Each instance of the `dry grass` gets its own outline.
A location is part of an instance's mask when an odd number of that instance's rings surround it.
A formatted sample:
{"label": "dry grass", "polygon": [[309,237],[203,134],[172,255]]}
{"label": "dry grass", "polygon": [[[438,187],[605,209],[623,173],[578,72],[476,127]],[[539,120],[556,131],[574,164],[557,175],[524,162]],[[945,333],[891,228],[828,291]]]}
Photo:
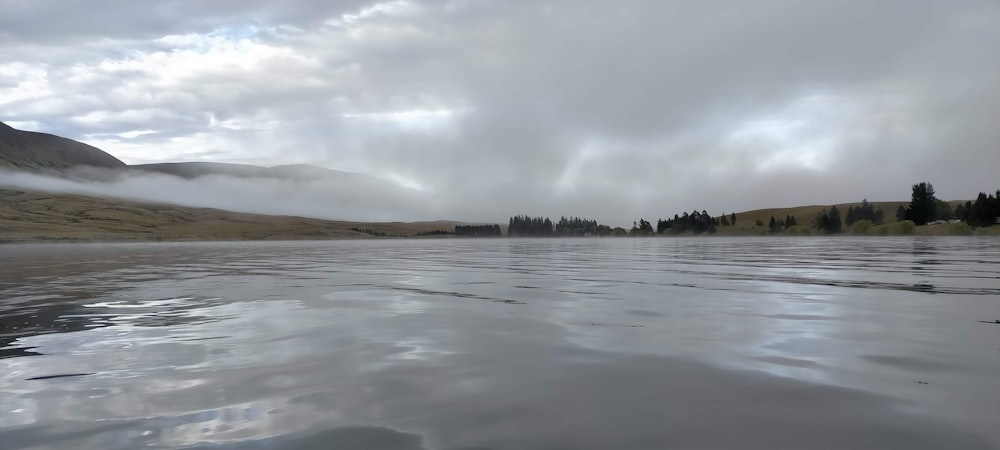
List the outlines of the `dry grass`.
{"label": "dry grass", "polygon": [[[748,211],[736,213],[737,219],[735,226],[719,226],[717,235],[745,235],[766,234],[768,230],[768,224],[772,216],[778,219],[784,220],[786,216],[790,215],[794,216],[798,225],[811,227],[814,220],[823,210],[829,210],[835,205],[840,212],[842,220],[846,217],[848,206],[860,207],[861,202],[854,202],[831,205],[814,205],[783,208],[773,208]],[[896,211],[900,205],[905,207],[909,205],[909,201],[888,201],[884,202],[870,202],[876,210],[883,210],[885,222],[891,223],[896,221]],[[948,201],[953,209],[960,204],[964,204],[965,200]],[[755,225],[758,219],[764,226]]]}
{"label": "dry grass", "polygon": [[1000,225],[993,225],[993,226],[978,228],[974,229],[974,234],[980,236],[1000,236]]}
{"label": "dry grass", "polygon": [[275,240],[372,238],[372,235],[350,230],[354,228],[377,230],[388,235],[409,236],[422,232],[441,229],[452,230],[458,221],[372,223],[335,221],[289,216],[275,216],[240,213],[208,208],[193,208],[162,204],[154,204],[78,195],[0,188],[0,242],[45,241],[154,241],[215,240]]}

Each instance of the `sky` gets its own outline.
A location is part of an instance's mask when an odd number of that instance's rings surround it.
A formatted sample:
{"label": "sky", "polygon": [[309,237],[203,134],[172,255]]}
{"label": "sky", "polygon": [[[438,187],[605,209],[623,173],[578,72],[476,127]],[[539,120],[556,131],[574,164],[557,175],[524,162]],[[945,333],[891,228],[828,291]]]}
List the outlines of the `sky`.
{"label": "sky", "polygon": [[[943,199],[970,199],[998,188],[1000,157],[1000,0],[926,0],[590,1],[268,1],[0,0],[0,120],[17,128],[52,133],[92,144],[131,164],[174,161],[217,161],[268,165],[303,163],[372,175],[423,199],[398,210],[398,220],[441,218],[474,221],[505,221],[511,214],[586,216],[617,226],[703,208],[713,214],[762,208],[870,200],[907,200],[913,183],[931,181]],[[347,219],[365,216],[334,211],[325,214]],[[372,203],[399,203],[373,197]]]}

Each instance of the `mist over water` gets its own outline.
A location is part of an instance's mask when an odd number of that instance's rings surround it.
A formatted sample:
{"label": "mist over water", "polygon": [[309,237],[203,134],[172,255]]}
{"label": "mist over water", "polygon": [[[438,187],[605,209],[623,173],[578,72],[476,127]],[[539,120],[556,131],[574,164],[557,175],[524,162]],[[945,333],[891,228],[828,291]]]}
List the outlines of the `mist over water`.
{"label": "mist over water", "polygon": [[1000,325],[980,322],[1000,319],[1000,242],[994,238],[785,238],[536,239],[53,245],[5,245],[0,252],[0,444],[7,448],[204,448],[531,449],[554,448],[998,448],[995,425],[1000,422]]}
{"label": "mist over water", "polygon": [[141,171],[125,172],[90,168],[69,173],[69,178],[0,170],[0,187],[4,186],[63,193],[127,199],[137,201],[163,203],[191,207],[214,208],[240,212],[274,215],[290,215],[335,220],[374,221],[399,221],[436,220],[446,216],[446,211],[427,193],[401,187],[372,178],[367,180],[360,176],[342,179],[330,178],[245,178],[223,175],[210,175],[187,179],[175,176]]}

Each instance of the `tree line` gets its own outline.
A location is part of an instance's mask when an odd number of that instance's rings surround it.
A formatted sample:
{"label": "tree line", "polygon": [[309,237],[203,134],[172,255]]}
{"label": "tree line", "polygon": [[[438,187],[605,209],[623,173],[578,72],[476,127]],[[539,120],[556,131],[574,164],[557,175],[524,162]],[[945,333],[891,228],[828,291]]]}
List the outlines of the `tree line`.
{"label": "tree line", "polygon": [[[655,227],[644,218],[634,221],[631,229],[613,228],[593,220],[576,217],[562,217],[555,223],[547,217],[514,216],[509,219],[508,235],[513,237],[524,236],[542,237],[559,236],[609,236],[622,235],[637,236],[690,233],[696,234],[714,233],[721,227],[736,225],[737,218],[735,212],[712,217],[705,209],[676,214],[671,218],[657,220]],[[936,198],[933,186],[928,181],[912,185],[911,200],[907,205],[900,205],[895,217],[898,222],[911,221],[916,225],[924,225],[937,220],[949,221],[958,220],[977,227],[995,225],[1000,214],[1000,188],[993,194],[980,193],[975,201],[969,201],[952,209],[949,203]],[[822,210],[811,223],[801,224],[794,215],[788,214],[784,218],[771,216],[766,229],[771,233],[780,233],[793,227],[802,230],[814,229],[825,234],[835,234],[843,232],[847,228],[856,231],[887,224],[885,212],[864,198],[859,205],[849,205],[844,215],[837,206]],[[756,226],[765,226],[761,220],[755,220]]]}
{"label": "tree line", "polygon": [[968,201],[952,210],[949,204],[936,198],[933,185],[927,181],[912,185],[911,200],[908,206],[903,209],[902,205],[897,212],[897,219],[913,221],[917,225],[923,225],[935,221],[942,221],[957,220],[976,227],[995,225],[1000,214],[1000,189],[996,190],[995,194],[979,193],[975,201]]}
{"label": "tree line", "polygon": [[490,225],[456,225],[454,228],[454,234],[461,236],[484,237],[498,237],[502,235],[500,224],[494,224]]}
{"label": "tree line", "polygon": [[510,218],[508,226],[508,236],[514,237],[521,236],[543,237],[552,236],[553,232],[553,223],[548,217],[531,217],[524,215],[522,216],[515,216]]}
{"label": "tree line", "polygon": [[[607,226],[592,219],[564,216],[554,223],[549,217],[522,215],[509,217],[507,235],[511,237],[574,237],[597,236],[643,236],[690,233],[694,234],[715,233],[720,227],[735,226],[738,218],[735,213],[712,216],[705,209],[674,214],[672,218],[658,219],[655,227],[644,218],[634,221],[631,229]],[[934,188],[928,181],[912,185],[910,203],[898,207],[895,217],[898,223],[913,222],[908,226],[923,225],[937,221],[960,221],[976,228],[1000,223],[1000,188],[992,194],[980,192],[975,201],[968,201],[952,209],[949,203],[936,198]],[[792,234],[813,229],[825,234],[836,234],[848,229],[857,233],[876,232],[886,224],[885,213],[864,198],[859,205],[848,205],[844,215],[837,206],[822,210],[810,224],[801,225],[794,215],[788,214],[784,218],[771,216],[766,230],[773,234],[781,233],[794,227]],[[438,230],[420,232],[413,236],[451,235],[477,237],[498,237],[504,235],[499,224],[455,225],[454,231]],[[355,227],[350,230],[381,237],[395,236],[402,237],[377,230]],[[764,221],[754,220],[755,226],[764,227]]]}
{"label": "tree line", "polygon": [[[895,217],[898,222],[910,221],[915,225],[924,225],[938,221],[957,221],[978,227],[995,225],[1000,214],[1000,188],[993,194],[979,193],[976,200],[960,204],[953,210],[948,202],[936,198],[933,185],[928,182],[921,182],[911,186],[911,201],[906,205],[898,206]],[[884,213],[881,209],[876,210],[865,198],[859,207],[849,206],[846,217],[842,223],[850,227],[863,224],[863,228],[885,224]],[[829,211],[823,210],[814,221],[815,228],[821,232],[829,234],[839,233],[843,229],[839,211],[835,205]]]}
{"label": "tree line", "polygon": [[794,215],[786,215],[785,219],[777,219],[773,216],[771,216],[768,226],[769,232],[773,234],[778,233],[782,231],[797,225],[797,221]]}
{"label": "tree line", "polygon": [[976,202],[968,201],[963,205],[958,205],[955,209],[953,214],[955,218],[974,226],[987,226],[995,224],[1000,216],[1000,188],[995,193],[988,195],[984,192],[979,193],[975,201]]}
{"label": "tree line", "polygon": [[[690,231],[695,234],[708,233],[714,233],[722,223],[722,218],[727,217],[724,215],[720,218],[715,218],[708,214],[705,210],[700,211],[695,210],[690,213],[684,211],[682,215],[675,214],[673,218],[665,220],[661,219],[657,221],[657,233],[661,234],[669,232],[676,234]],[[733,214],[733,222],[735,222],[735,214]],[[729,223],[728,218],[725,222]]]}
{"label": "tree line", "polygon": [[595,220],[579,218],[580,217],[561,217],[559,221],[555,223],[554,234],[558,236],[609,236],[612,232],[612,227],[600,224]]}
{"label": "tree line", "polygon": [[595,220],[576,217],[561,217],[559,221],[554,223],[547,217],[531,217],[527,215],[519,215],[510,218],[508,226],[508,236],[515,237],[545,237],[558,236],[562,237],[585,236],[610,236],[616,231],[612,227],[600,224]]}
{"label": "tree line", "polygon": [[867,199],[864,199],[859,207],[856,208],[849,204],[845,219],[845,224],[849,227],[858,221],[865,220],[871,221],[873,224],[878,225],[884,223],[884,213],[882,209],[875,210],[872,204],[867,201]]}

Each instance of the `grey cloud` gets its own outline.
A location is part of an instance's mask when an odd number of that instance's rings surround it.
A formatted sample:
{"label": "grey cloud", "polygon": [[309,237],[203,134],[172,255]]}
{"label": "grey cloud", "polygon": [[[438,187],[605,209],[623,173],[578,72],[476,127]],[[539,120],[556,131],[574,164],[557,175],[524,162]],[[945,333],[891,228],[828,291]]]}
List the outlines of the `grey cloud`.
{"label": "grey cloud", "polygon": [[[911,183],[930,179],[944,198],[968,198],[996,186],[988,167],[1000,166],[1000,130],[991,124],[1000,104],[1000,57],[982,43],[1000,41],[1000,4],[986,0],[944,4],[936,1],[812,2],[772,0],[763,2],[419,2],[365,3],[315,5],[311,2],[168,2],[156,7],[109,1],[87,8],[82,3],[18,2],[0,22],[0,41],[19,44],[0,50],[1,59],[45,67],[52,94],[0,104],[3,120],[41,123],[46,131],[83,139],[144,129],[159,132],[132,140],[107,141],[105,149],[133,161],[177,160],[211,153],[226,161],[311,163],[410,181],[430,190],[447,218],[497,221],[516,213],[592,216],[616,224],[698,208],[713,212],[870,199],[905,199]],[[200,60],[197,48],[155,39],[189,34],[222,37]],[[444,117],[413,120],[392,113],[453,110]],[[29,76],[0,72],[0,87]],[[116,61],[134,69],[104,70]],[[416,217],[400,209],[399,220]]]}

